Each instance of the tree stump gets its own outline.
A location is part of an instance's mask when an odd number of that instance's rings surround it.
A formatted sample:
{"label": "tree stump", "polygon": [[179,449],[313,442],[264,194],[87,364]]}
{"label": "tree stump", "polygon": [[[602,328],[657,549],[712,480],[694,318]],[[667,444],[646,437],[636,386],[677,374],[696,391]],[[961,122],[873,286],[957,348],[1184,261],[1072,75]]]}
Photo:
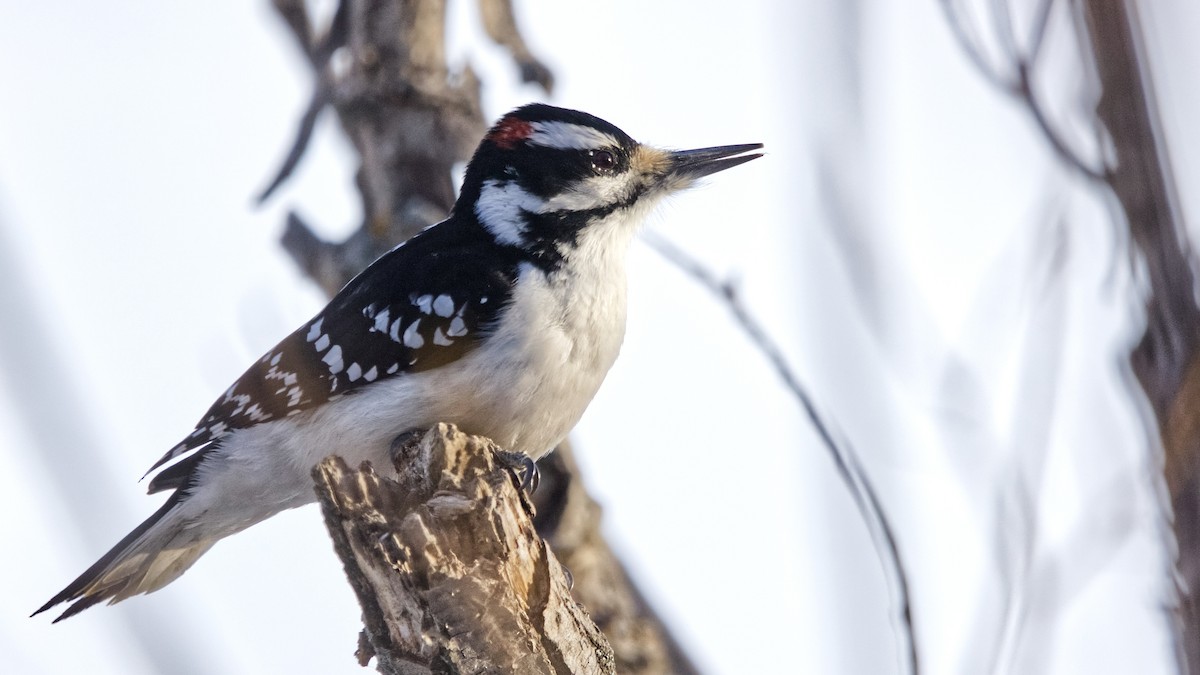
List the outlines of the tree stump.
{"label": "tree stump", "polygon": [[442,423],[395,453],[396,477],[381,476],[367,463],[353,470],[339,457],[328,457],[313,470],[317,495],[334,545],[362,607],[365,627],[360,639],[359,660],[365,666],[373,655],[381,673],[410,675],[440,673],[615,674],[613,649],[582,607],[572,599],[568,574],[533,526],[533,507],[515,474],[497,454],[498,448],[487,439],[467,435]]}

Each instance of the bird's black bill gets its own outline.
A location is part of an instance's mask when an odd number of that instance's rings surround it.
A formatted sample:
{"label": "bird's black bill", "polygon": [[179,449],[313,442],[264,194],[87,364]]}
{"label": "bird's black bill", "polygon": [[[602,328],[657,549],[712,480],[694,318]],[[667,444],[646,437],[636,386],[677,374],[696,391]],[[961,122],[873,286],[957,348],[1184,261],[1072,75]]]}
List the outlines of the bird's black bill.
{"label": "bird's black bill", "polygon": [[762,143],[757,143],[677,151],[671,152],[672,173],[678,176],[695,179],[734,167],[760,157],[762,153],[745,154],[763,147]]}

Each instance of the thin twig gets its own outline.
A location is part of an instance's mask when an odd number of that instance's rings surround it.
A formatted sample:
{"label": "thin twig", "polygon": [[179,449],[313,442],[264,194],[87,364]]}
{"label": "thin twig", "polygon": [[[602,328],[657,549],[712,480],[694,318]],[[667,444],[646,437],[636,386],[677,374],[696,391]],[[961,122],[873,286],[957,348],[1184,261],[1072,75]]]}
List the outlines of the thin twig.
{"label": "thin twig", "polygon": [[256,198],[256,203],[260,205],[266,202],[275,191],[279,187],[292,175],[306,151],[313,134],[318,117],[328,102],[327,88],[318,84],[314,89],[311,99],[298,125],[297,132],[287,155],[271,181],[260,193]]}
{"label": "thin twig", "polygon": [[276,7],[297,38],[305,47],[305,51],[317,76],[309,103],[298,125],[296,135],[285,159],[269,184],[256,198],[256,203],[261,205],[292,175],[304,155],[311,140],[319,114],[331,100],[334,77],[329,64],[334,52],[346,43],[348,24],[347,2],[339,2],[328,31],[314,44],[309,44],[311,31],[304,4],[300,2],[298,10],[293,2],[276,2]]}
{"label": "thin twig", "polygon": [[940,5],[953,34],[967,58],[984,78],[1001,90],[1010,91],[1014,85],[1013,81],[991,65],[984,53],[979,40],[974,34],[974,23],[968,19],[964,19],[954,5],[954,0],[940,0]]}
{"label": "thin twig", "polygon": [[292,33],[305,56],[311,59],[313,40],[312,24],[304,0],[274,0],[272,4]]}
{"label": "thin twig", "polygon": [[1012,52],[1014,77],[1003,76],[989,64],[976,37],[972,22],[962,17],[951,0],[941,0],[940,4],[952,33],[966,56],[985,79],[1001,91],[1021,101],[1033,119],[1038,129],[1062,161],[1087,179],[1100,183],[1108,183],[1112,169],[1103,163],[1100,169],[1091,166],[1080,157],[1053,126],[1045,109],[1034,90],[1033,77],[1042,49],[1054,0],[1043,0],[1036,13],[1027,52],[1022,53],[1016,41],[1007,4],[1004,0],[997,0],[993,6],[1002,40]]}
{"label": "thin twig", "polygon": [[1098,183],[1106,183],[1111,175],[1111,171],[1107,166],[1099,170],[1087,164],[1066,142],[1052,125],[1044,108],[1033,90],[1030,68],[1023,62],[1018,65],[1018,88],[1015,94],[1018,98],[1024,101],[1025,105],[1043,136],[1061,160],[1087,178]]}
{"label": "thin twig", "polygon": [[718,298],[727,308],[754,345],[769,361],[782,381],[800,403],[812,426],[830,455],[840,476],[868,527],[875,548],[885,566],[890,567],[895,579],[900,612],[901,627],[907,638],[910,672],[915,675],[920,672],[917,643],[912,615],[908,577],[893,530],[876,492],[851,444],[824,419],[806,388],[791,368],[782,351],[745,306],[734,282],[721,278],[695,258],[662,237],[646,230],[642,239],[656,252]]}

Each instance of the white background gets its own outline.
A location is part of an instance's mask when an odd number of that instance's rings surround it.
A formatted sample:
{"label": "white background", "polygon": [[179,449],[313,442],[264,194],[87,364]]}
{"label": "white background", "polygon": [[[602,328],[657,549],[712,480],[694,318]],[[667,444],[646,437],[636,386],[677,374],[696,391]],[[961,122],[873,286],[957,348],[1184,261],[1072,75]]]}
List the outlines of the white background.
{"label": "white background", "polygon": [[[642,141],[680,148],[763,141],[769,156],[721,175],[669,204],[649,226],[742,283],[745,299],[866,463],[893,520],[911,576],[917,632],[927,673],[1170,673],[1163,519],[1155,491],[1155,459],[1119,366],[1138,330],[1127,245],[1096,193],[1056,163],[1024,111],[984,82],[963,58],[935,2],[566,3],[526,0],[517,7],[528,42],[560,78],[552,102],[601,115]],[[180,3],[102,2],[0,4],[0,500],[0,671],[16,673],[352,673],[359,612],[313,506],[289,512],[222,543],[168,589],[56,624],[27,616],[157,506],[136,481],[250,362],[322,305],[276,244],[287,208],[296,208],[329,237],[345,236],[359,219],[351,154],[327,114],[295,179],[263,209],[250,202],[281,161],[310,91],[305,66],[266,2]],[[876,673],[900,669],[894,595],[831,463],[772,370],[707,294],[639,243],[632,252],[630,325],[622,357],[574,437],[612,538],[686,648],[707,672]],[[1183,1],[1157,4],[1147,23],[1166,125],[1185,200],[1196,169],[1196,8]],[[451,2],[453,53],[481,73],[489,116],[543,96],[519,82],[502,52],[486,43],[471,2]],[[1065,15],[1056,15],[1050,38],[1063,67],[1044,86],[1066,128],[1077,125],[1088,104]]]}

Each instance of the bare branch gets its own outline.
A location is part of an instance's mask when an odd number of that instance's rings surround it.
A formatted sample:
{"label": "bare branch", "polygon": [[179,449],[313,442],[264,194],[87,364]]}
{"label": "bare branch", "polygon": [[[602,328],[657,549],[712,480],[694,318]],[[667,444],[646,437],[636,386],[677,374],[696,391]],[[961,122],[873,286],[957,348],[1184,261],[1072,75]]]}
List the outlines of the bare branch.
{"label": "bare branch", "polygon": [[1085,177],[1095,182],[1106,183],[1111,176],[1111,169],[1106,166],[1102,169],[1097,169],[1089,165],[1069,146],[1058,131],[1053,127],[1043,106],[1033,90],[1030,67],[1023,60],[1018,66],[1018,88],[1015,95],[1024,102],[1026,107],[1046,141],[1050,144],[1055,153],[1062,161]]}
{"label": "bare branch", "polygon": [[486,32],[496,43],[507,48],[518,66],[523,83],[535,82],[540,85],[547,94],[552,93],[554,84],[553,72],[532,54],[518,29],[512,0],[479,0],[479,6]]}
{"label": "bare branch", "polygon": [[311,58],[313,43],[312,25],[308,13],[305,0],[273,0],[272,5],[284,21],[297,41],[304,55]]}
{"label": "bare branch", "polygon": [[1015,77],[1006,77],[991,66],[984,55],[972,22],[961,15],[951,0],[941,0],[940,4],[952,33],[967,57],[985,79],[1001,91],[1021,101],[1032,117],[1038,129],[1060,159],[1068,166],[1089,180],[1101,183],[1108,183],[1113,169],[1103,163],[1100,169],[1090,166],[1065,140],[1052,123],[1033,86],[1033,74],[1042,49],[1054,0],[1043,0],[1035,16],[1028,51],[1024,53],[1017,44],[1007,0],[993,0],[993,8],[1001,41],[1011,53]]}
{"label": "bare branch", "polygon": [[313,44],[310,23],[302,0],[276,0],[275,6],[304,48],[316,75],[309,103],[299,123],[296,136],[283,163],[272,180],[256,199],[256,203],[261,205],[291,176],[308,147],[319,114],[330,101],[334,76],[329,66],[333,53],[346,42],[348,26],[347,1],[340,2],[328,30],[317,44]]}
{"label": "bare branch", "polygon": [[316,86],[314,90],[308,106],[301,118],[294,141],[284,161],[267,187],[262,190],[256,199],[256,203],[261,205],[291,176],[305,152],[311,139],[319,115],[328,102],[327,88],[322,86]]}
{"label": "bare branch", "polygon": [[899,607],[901,629],[907,639],[910,672],[914,675],[920,672],[918,651],[912,615],[908,577],[892,527],[859,458],[847,439],[836,431],[822,416],[806,388],[791,368],[781,350],[745,306],[735,284],[727,279],[723,279],[696,259],[664,238],[650,231],[645,231],[642,239],[667,261],[678,268],[719,299],[726,307],[757,349],[767,358],[780,378],[798,401],[829,454],[868,528],[875,548],[884,566],[890,569],[895,581]]}
{"label": "bare branch", "polygon": [[941,0],[939,2],[951,31],[963,52],[984,78],[998,88],[1004,91],[1011,91],[1015,86],[1015,81],[1011,79],[992,66],[985,55],[980,40],[977,35],[974,22],[961,16],[954,4],[954,0]]}

